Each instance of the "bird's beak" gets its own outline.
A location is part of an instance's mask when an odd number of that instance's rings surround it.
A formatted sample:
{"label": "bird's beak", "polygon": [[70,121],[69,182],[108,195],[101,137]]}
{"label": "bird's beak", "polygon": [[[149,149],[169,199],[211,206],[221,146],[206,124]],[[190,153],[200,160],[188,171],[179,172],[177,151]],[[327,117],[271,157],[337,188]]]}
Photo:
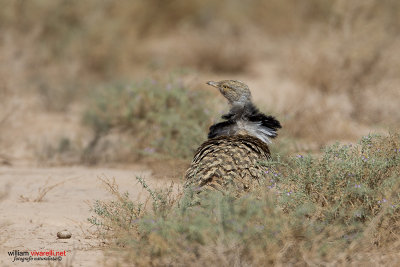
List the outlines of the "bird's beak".
{"label": "bird's beak", "polygon": [[209,81],[205,84],[218,88],[218,84],[219,85],[217,82],[211,81]]}

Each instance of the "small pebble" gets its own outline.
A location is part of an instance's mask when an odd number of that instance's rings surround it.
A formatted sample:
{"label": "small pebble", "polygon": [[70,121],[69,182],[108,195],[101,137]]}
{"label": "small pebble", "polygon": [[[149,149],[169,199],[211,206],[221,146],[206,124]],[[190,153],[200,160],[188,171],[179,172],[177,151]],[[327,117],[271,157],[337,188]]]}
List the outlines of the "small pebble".
{"label": "small pebble", "polygon": [[62,230],[64,231],[61,231],[57,233],[57,237],[60,239],[67,239],[71,238],[72,234],[67,230]]}

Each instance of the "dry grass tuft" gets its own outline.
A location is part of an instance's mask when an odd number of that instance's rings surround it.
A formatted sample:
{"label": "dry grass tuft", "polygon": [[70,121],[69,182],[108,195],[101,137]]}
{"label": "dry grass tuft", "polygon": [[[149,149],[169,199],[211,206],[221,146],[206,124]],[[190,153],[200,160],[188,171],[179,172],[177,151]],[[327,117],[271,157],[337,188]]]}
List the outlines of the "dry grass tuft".
{"label": "dry grass tuft", "polygon": [[36,197],[26,197],[22,195],[20,195],[20,201],[23,202],[43,202],[47,194],[48,193],[55,188],[67,182],[67,180],[51,185],[48,185],[50,180],[50,177],[49,177],[43,186],[39,187],[38,189],[38,193]]}

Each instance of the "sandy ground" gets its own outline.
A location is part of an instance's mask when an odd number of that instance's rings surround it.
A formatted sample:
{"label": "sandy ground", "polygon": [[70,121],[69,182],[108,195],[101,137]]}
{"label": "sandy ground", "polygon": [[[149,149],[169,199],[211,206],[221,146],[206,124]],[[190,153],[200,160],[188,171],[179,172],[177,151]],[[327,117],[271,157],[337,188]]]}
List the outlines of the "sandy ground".
{"label": "sandy ground", "polygon": [[[154,187],[164,186],[170,182],[166,179],[156,179],[151,177],[151,172],[137,167],[114,169],[79,167],[36,168],[26,167],[0,167],[0,189],[6,189],[6,195],[0,203],[0,266],[23,266],[50,265],[45,262],[12,262],[13,258],[7,253],[14,250],[27,251],[66,251],[66,255],[60,263],[52,262],[53,266],[57,265],[66,266],[70,263],[74,266],[101,266],[105,262],[104,251],[101,246],[101,241],[89,233],[93,230],[87,220],[91,216],[90,205],[94,200],[100,200],[111,199],[111,194],[107,191],[99,178],[114,179],[122,192],[128,191],[133,199],[140,198],[145,199],[148,195],[137,182],[135,176],[140,176],[145,178],[148,184]],[[71,239],[57,239],[57,232],[66,229],[73,234]],[[36,198],[40,195],[39,190],[48,187],[58,184],[45,195],[42,200],[35,202]]]}

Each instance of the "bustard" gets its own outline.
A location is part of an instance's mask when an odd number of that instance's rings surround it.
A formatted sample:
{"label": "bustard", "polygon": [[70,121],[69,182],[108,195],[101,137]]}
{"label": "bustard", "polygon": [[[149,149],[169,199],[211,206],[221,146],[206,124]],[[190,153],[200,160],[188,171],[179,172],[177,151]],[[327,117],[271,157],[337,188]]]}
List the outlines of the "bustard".
{"label": "bustard", "polygon": [[266,168],[259,163],[270,158],[270,152],[268,146],[271,139],[277,137],[277,131],[281,126],[280,122],[271,116],[267,116],[260,112],[251,101],[251,93],[247,85],[242,82],[235,80],[224,80],[219,82],[208,81],[207,84],[217,88],[224,97],[228,100],[230,107],[230,111],[226,114],[222,116],[223,121],[215,124],[210,127],[208,135],[208,140],[201,145],[197,150],[190,166],[185,175],[185,188],[191,188],[196,191],[202,191],[205,189],[215,189],[223,192],[227,187],[232,186],[240,192],[246,191],[256,186],[262,181]]}

